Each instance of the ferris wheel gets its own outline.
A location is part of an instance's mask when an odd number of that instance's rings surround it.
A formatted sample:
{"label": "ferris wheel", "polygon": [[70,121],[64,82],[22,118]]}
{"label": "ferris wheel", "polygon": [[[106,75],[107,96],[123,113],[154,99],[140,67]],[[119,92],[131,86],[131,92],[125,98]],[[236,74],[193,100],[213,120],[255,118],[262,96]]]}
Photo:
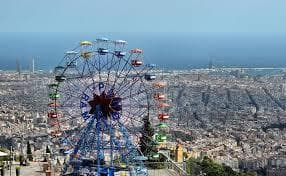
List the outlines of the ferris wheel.
{"label": "ferris wheel", "polygon": [[[138,143],[141,135],[140,130],[143,124],[143,118],[149,116],[151,99],[148,95],[150,90],[150,85],[160,88],[163,83],[155,82],[156,76],[153,71],[155,64],[146,64],[143,60],[143,50],[136,48],[126,52],[125,49],[127,42],[123,40],[118,40],[112,41],[105,38],[101,38],[94,41],[82,41],[77,47],[70,51],[66,52],[65,56],[60,63],[54,70],[55,75],[55,79],[53,83],[49,84],[49,99],[50,99],[48,116],[50,127],[50,133],[53,139],[55,149],[70,157],[62,170],[62,175],[85,173],[92,175],[108,174],[111,175],[115,172],[124,170],[129,172],[130,175],[148,175],[147,171],[143,164],[146,159],[138,149]],[[153,96],[158,101],[163,101],[161,93]],[[159,119],[166,119],[166,115],[162,114],[157,115]],[[162,108],[163,104],[159,102],[158,106]],[[161,143],[165,140],[161,135]],[[156,140],[160,138],[156,135]]]}

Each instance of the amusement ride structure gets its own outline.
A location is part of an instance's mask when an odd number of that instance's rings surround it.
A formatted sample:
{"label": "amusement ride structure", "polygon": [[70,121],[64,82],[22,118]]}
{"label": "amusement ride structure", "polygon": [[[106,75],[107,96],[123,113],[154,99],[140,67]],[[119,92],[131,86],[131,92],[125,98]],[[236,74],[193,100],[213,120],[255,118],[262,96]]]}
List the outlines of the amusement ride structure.
{"label": "amusement ride structure", "polygon": [[167,140],[167,131],[168,127],[165,121],[170,117],[164,110],[170,105],[166,102],[167,97],[163,90],[167,83],[163,81],[157,81],[157,76],[156,65],[152,64],[146,64],[143,60],[143,51],[137,48],[124,52],[127,42],[123,40],[118,40],[112,41],[105,38],[101,38],[94,41],[82,41],[77,47],[72,50],[67,52],[59,65],[54,69],[55,79],[49,86],[49,100],[48,121],[50,128],[54,150],[67,157],[60,175],[113,175],[117,172],[125,171],[130,175],[148,175],[148,172],[144,165],[144,161],[151,157],[155,158],[159,157],[159,153],[154,153],[150,156],[145,157],[140,151],[138,146],[139,140],[142,135],[141,130],[144,117],[149,117],[155,113],[158,120],[154,120],[156,128],[154,136],[152,137],[156,146],[162,147]]}

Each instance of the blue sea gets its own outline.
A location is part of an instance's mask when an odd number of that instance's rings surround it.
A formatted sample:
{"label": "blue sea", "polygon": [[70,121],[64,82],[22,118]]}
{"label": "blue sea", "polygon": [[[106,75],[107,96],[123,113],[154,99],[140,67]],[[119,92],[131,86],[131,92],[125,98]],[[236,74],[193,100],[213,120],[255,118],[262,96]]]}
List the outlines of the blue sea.
{"label": "blue sea", "polygon": [[250,67],[285,67],[286,63],[286,36],[263,34],[223,34],[217,33],[213,34],[207,33],[118,33],[68,33],[61,32],[57,33],[0,33],[0,70],[11,70],[16,69],[16,60],[19,60],[22,69],[30,69],[32,60],[34,57],[36,69],[46,70],[50,70],[56,66],[63,57],[65,52],[77,46],[81,40],[95,40],[96,38],[105,37],[111,39],[121,39],[129,41],[126,49],[141,48],[144,50],[144,56],[148,62],[157,64],[164,68],[177,69],[200,68],[206,68],[211,60],[214,66],[220,67],[225,66]]}

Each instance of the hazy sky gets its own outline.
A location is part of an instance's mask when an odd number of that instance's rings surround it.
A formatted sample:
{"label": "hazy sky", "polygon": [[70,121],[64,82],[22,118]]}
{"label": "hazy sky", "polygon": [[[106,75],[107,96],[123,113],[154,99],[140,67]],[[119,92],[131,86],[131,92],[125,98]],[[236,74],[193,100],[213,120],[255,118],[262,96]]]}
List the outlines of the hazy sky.
{"label": "hazy sky", "polygon": [[286,0],[139,0],[40,0],[1,0],[0,5],[0,32],[100,32],[220,32],[233,32],[252,33],[256,32],[269,33],[285,33],[286,29],[286,9]]}

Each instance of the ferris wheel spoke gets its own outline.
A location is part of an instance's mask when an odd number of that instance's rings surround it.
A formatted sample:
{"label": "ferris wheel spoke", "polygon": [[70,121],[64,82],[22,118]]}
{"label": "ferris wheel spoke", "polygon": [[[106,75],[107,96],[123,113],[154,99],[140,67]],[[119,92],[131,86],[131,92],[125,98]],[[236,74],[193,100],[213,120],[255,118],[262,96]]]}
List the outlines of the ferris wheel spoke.
{"label": "ferris wheel spoke", "polygon": [[[63,133],[64,133],[66,138],[70,141],[71,141],[71,145],[74,146],[75,146],[76,142],[79,140],[80,136],[81,132],[82,133],[85,128],[86,127],[82,127],[77,129],[64,130]],[[87,125],[86,123],[85,125]]]}
{"label": "ferris wheel spoke", "polygon": [[75,105],[74,103],[76,99],[78,101],[81,99],[77,97],[73,97],[69,96],[71,97],[63,97],[62,101],[60,101],[58,106],[61,108],[67,107],[71,107]]}
{"label": "ferris wheel spoke", "polygon": [[[116,84],[118,80],[119,79],[121,78],[117,76],[117,75],[120,65],[121,60],[119,59],[118,58],[117,70],[114,71],[114,75],[115,73],[114,78],[112,85],[112,87],[115,87]],[[113,66],[116,67],[116,65]]]}
{"label": "ferris wheel spoke", "polygon": [[93,73],[99,72],[99,69],[96,64],[96,59],[93,60],[89,62],[91,62],[91,66],[95,69],[93,69]]}
{"label": "ferris wheel spoke", "polygon": [[63,135],[60,137],[63,138],[61,142],[62,142],[66,145],[64,146],[68,146],[69,149],[74,147],[74,144],[70,139],[68,135],[68,134],[65,133],[65,131],[63,131]]}
{"label": "ferris wheel spoke", "polygon": [[[71,92],[69,92],[60,90],[57,92],[62,93],[62,95],[60,101],[58,101],[60,107],[63,107],[64,105],[69,103],[70,104],[79,104],[82,95],[76,95]],[[64,96],[63,94],[64,92]]]}
{"label": "ferris wheel spoke", "polygon": [[[74,112],[70,111],[72,107],[74,107],[72,108],[78,107],[78,109],[80,108],[79,105],[79,103],[75,103],[74,101],[70,103],[67,102],[70,101],[69,99],[68,101],[64,102],[63,101],[58,111],[63,115],[63,118],[60,118],[61,120],[66,122],[74,119],[78,119],[77,122],[84,122],[88,120],[83,120],[81,117],[81,116]],[[76,102],[78,102],[77,100]]]}
{"label": "ferris wheel spoke", "polygon": [[133,105],[131,104],[126,104],[122,105],[122,109],[132,106],[134,106],[134,107],[129,108],[132,110],[132,109],[145,108],[149,105],[147,104],[148,103],[144,104],[141,102],[142,103],[135,106]]}
{"label": "ferris wheel spoke", "polygon": [[[96,63],[98,63],[98,75],[100,82],[102,80],[101,75],[101,70],[102,72],[101,68],[102,70],[101,63],[101,57],[99,57]],[[95,60],[96,60],[96,59],[95,58]]]}
{"label": "ferris wheel spoke", "polygon": [[80,135],[81,136],[79,141],[78,142],[75,146],[76,146],[74,150],[74,154],[77,154],[78,152],[79,149],[80,151],[81,146],[85,141],[87,137],[88,132],[92,126],[93,124],[94,119],[92,120],[87,124],[87,129],[86,127]]}
{"label": "ferris wheel spoke", "polygon": [[[137,122],[141,123],[143,122],[135,119],[137,118],[134,118],[134,114],[136,114],[136,116],[137,116],[141,117],[137,114],[140,114],[138,113],[141,112],[141,111],[145,113],[146,111],[147,110],[143,110],[139,108],[135,108],[137,109],[137,111],[133,111],[135,110],[131,108],[129,109],[127,110],[129,110],[128,113],[125,114],[125,115],[127,119],[126,123],[127,122],[130,120],[132,121],[133,120]],[[132,122],[131,124],[133,124]]]}
{"label": "ferris wheel spoke", "polygon": [[[91,77],[85,77],[83,78],[76,78],[72,81],[74,82],[71,82],[75,88],[76,89],[83,90],[78,88],[81,87],[81,88],[84,87],[86,87],[87,82],[84,82],[84,80],[86,80],[90,78]],[[93,90],[88,86],[87,88],[91,91]],[[82,93],[81,91],[80,93]]]}
{"label": "ferris wheel spoke", "polygon": [[[86,82],[83,81],[87,79],[91,77],[89,76],[82,76],[80,77],[73,77],[75,78],[68,80],[70,81],[65,84],[69,84],[67,83],[72,84],[73,84],[74,87],[78,89],[79,86],[86,86]],[[88,85],[88,89],[91,91],[94,91],[89,87]],[[78,72],[79,74],[79,71]],[[77,83],[79,84],[76,84]]]}
{"label": "ferris wheel spoke", "polygon": [[[119,62],[117,61],[114,63],[114,55],[112,55],[111,61],[107,62],[107,76],[106,80],[107,84],[111,84],[109,83],[113,81],[110,80],[110,72],[111,74],[113,64],[111,63],[117,64],[115,63]],[[107,91],[106,88],[107,90],[107,85],[104,89],[105,93]]]}
{"label": "ferris wheel spoke", "polygon": [[108,70],[109,66],[110,63],[108,58],[108,54],[105,56],[99,55],[100,65],[101,63],[100,69],[101,67],[101,72],[102,72],[104,73]]}
{"label": "ferris wheel spoke", "polygon": [[64,88],[68,90],[68,92],[63,91],[62,89],[58,89],[57,92],[68,95],[70,97],[77,98],[78,99],[79,98],[81,94],[74,89],[70,88],[72,87],[67,86],[67,87]]}
{"label": "ferris wheel spoke", "polygon": [[[89,72],[89,75],[93,83],[94,86],[96,83],[94,79],[94,74],[93,76],[94,72],[95,71],[91,71],[91,69],[89,63],[87,63]],[[88,62],[87,60],[86,62]],[[100,80],[101,80],[101,79],[100,78]]]}
{"label": "ferris wheel spoke", "polygon": [[124,79],[120,82],[118,87],[117,88],[117,94],[123,86],[124,85],[126,85],[123,83],[127,82],[127,85],[129,81],[130,83],[130,80],[127,80],[127,78],[130,73],[131,69],[129,70],[128,71],[124,77]]}
{"label": "ferris wheel spoke", "polygon": [[110,73],[112,69],[113,64],[112,64],[114,61],[114,55],[112,55],[111,61],[108,63],[110,63],[107,69],[108,69],[107,80],[108,83],[110,78]]}
{"label": "ferris wheel spoke", "polygon": [[142,97],[138,98],[131,99],[131,102],[133,102],[133,106],[130,105],[130,107],[135,107],[141,109],[148,109],[150,106],[148,100],[146,102],[146,98]]}
{"label": "ferris wheel spoke", "polygon": [[102,58],[102,62],[104,62],[100,65],[103,65],[101,67],[103,71],[107,71],[109,67],[108,67],[110,62],[109,61],[108,57],[109,57],[108,53],[105,57],[100,55],[99,54],[99,58]]}
{"label": "ferris wheel spoke", "polygon": [[[133,118],[131,120],[130,118],[130,123],[124,123],[127,124],[129,127],[131,125],[133,129],[135,129],[139,128],[140,125],[143,124],[143,121],[137,120]],[[141,112],[141,114],[138,112],[137,113],[139,117],[141,117],[139,116],[145,114],[145,112]],[[131,117],[133,114],[130,114]]]}
{"label": "ferris wheel spoke", "polygon": [[[113,86],[115,86],[115,83],[116,85],[118,79],[120,79],[121,72],[123,71],[128,63],[129,58],[130,60],[130,55],[128,59],[128,60],[123,59],[125,58],[118,58],[119,64],[118,62],[117,67],[115,73],[115,79],[113,83]],[[122,61],[124,61],[123,65],[124,64],[120,72],[119,73],[120,67],[121,65],[122,67],[121,62]]]}
{"label": "ferris wheel spoke", "polygon": [[[127,128],[129,132],[131,132],[132,135],[134,135],[139,139],[143,136],[151,140],[152,142],[153,140],[153,138],[149,136],[144,134],[145,133],[140,133],[140,135],[137,134],[139,133],[133,132],[135,130],[129,129],[133,127],[131,127],[125,126],[125,128]],[[146,145],[148,146],[151,144],[149,144],[144,141],[140,141],[142,142]],[[121,123],[121,125],[125,125],[123,124]]]}
{"label": "ferris wheel spoke", "polygon": [[[141,81],[142,82],[141,78],[142,79],[141,77],[143,76],[141,76],[145,69],[144,69],[142,70],[141,71],[136,73],[137,77],[138,75],[137,79],[134,80],[132,85],[139,81],[140,79]],[[123,80],[121,83],[119,89],[118,87],[118,91],[120,91],[121,87],[127,86],[124,84],[122,84]],[[144,71],[146,72],[149,70]],[[127,77],[126,75],[125,79]],[[149,67],[144,67],[147,68]]]}
{"label": "ferris wheel spoke", "polygon": [[135,98],[138,97],[143,96],[143,98],[146,98],[147,94],[146,96],[146,90],[144,89],[138,89],[138,90],[134,92],[130,92],[129,94],[119,94],[121,97],[122,101],[130,101],[129,99]]}
{"label": "ferris wheel spoke", "polygon": [[140,71],[140,75],[144,76],[144,75],[152,70],[152,67],[144,66],[142,70]]}
{"label": "ferris wheel spoke", "polygon": [[86,74],[86,60],[88,60],[88,58],[79,57],[78,61],[79,61],[78,65],[80,65],[80,67],[76,67],[76,71],[77,71],[80,77],[85,77],[86,76],[85,72]]}
{"label": "ferris wheel spoke", "polygon": [[[119,123],[119,128],[123,131],[127,131],[124,133],[129,133],[127,135],[133,134],[129,132],[132,132],[132,130],[131,130],[127,127],[121,123]],[[131,149],[133,150],[137,150],[137,148],[135,147],[133,148]],[[127,136],[125,135],[127,134],[123,134],[123,138]],[[125,144],[126,145],[127,144],[128,146],[128,139]],[[128,151],[128,153],[131,153],[133,151]]]}
{"label": "ferris wheel spoke", "polygon": [[75,78],[75,79],[71,81],[66,84],[70,89],[69,89],[71,93],[76,94],[76,95],[81,96],[82,92],[81,90],[80,92],[80,88],[83,88],[84,84],[83,86],[81,79],[77,78]]}
{"label": "ferris wheel spoke", "polygon": [[[117,92],[114,94],[119,94],[120,95],[125,92],[132,88],[134,85],[138,85],[135,83],[137,83],[141,84],[142,82],[142,81],[141,79],[139,83],[139,79],[138,79],[134,81],[133,80],[130,84],[130,80],[128,83],[124,84],[124,88],[122,85],[120,88],[117,88]],[[140,90],[139,88],[138,90]]]}
{"label": "ferris wheel spoke", "polygon": [[[133,132],[135,131],[131,129],[127,126],[121,123],[119,123],[119,126],[124,128],[127,129],[128,132],[133,135],[138,139],[141,137],[135,132]],[[135,148],[134,147],[134,149],[135,149]]]}
{"label": "ferris wheel spoke", "polygon": [[[132,96],[132,94],[128,96],[131,96],[127,99],[128,98],[123,99],[122,103],[122,107],[134,105],[133,106],[137,105],[136,106],[136,107],[141,108],[147,108],[149,107],[148,102],[147,100],[146,102],[146,96],[141,95],[143,96],[140,97],[139,95],[138,97]],[[146,92],[141,92],[144,93]]]}
{"label": "ferris wheel spoke", "polygon": [[[127,60],[126,60],[122,58],[120,59],[125,61],[125,63],[120,72],[118,74],[119,69],[117,71],[118,75],[117,73],[118,77],[120,78],[123,72],[126,68],[127,65],[129,65],[129,62],[132,56],[132,53],[128,58]],[[127,74],[130,73],[130,72],[132,68],[132,66],[130,66],[127,72]],[[126,78],[126,75],[125,76]]]}
{"label": "ferris wheel spoke", "polygon": [[[81,123],[76,127],[72,126],[74,127],[67,129],[69,130],[65,129],[63,130],[66,134],[69,133],[73,133],[71,132],[76,131],[78,132],[83,130],[85,126],[89,123],[89,121],[85,121]],[[75,120],[73,119],[77,120],[79,118],[75,118],[69,117],[71,118],[68,118],[61,122],[61,123],[65,125],[65,123],[71,120]],[[75,136],[79,135],[77,134],[79,133],[75,133]]]}

